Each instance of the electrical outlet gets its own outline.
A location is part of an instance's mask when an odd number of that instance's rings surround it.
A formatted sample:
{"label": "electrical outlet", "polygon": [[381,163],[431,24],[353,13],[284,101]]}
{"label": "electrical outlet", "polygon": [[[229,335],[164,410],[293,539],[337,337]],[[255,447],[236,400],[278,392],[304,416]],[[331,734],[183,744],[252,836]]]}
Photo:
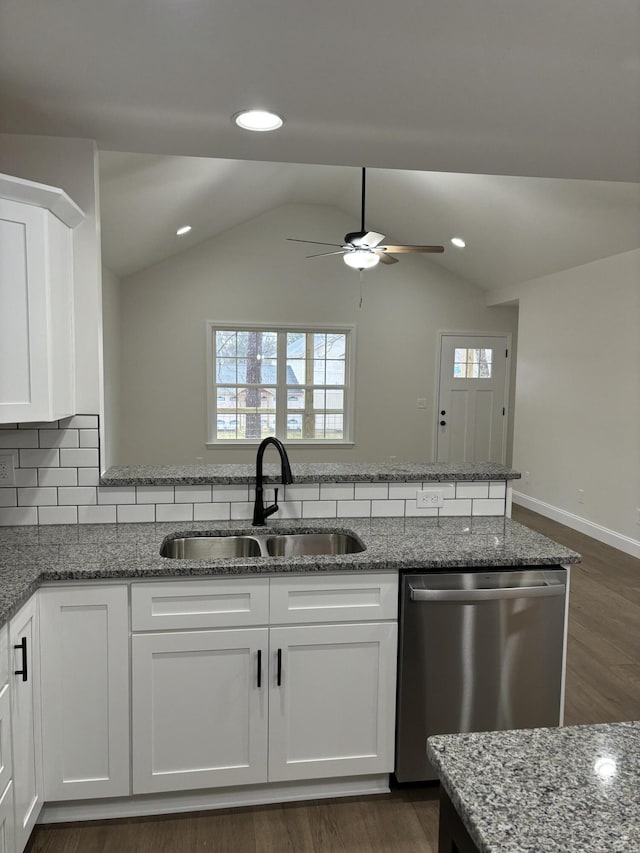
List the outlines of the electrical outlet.
{"label": "electrical outlet", "polygon": [[426,398],[417,398],[416,405],[417,409],[426,409],[427,402]]}
{"label": "electrical outlet", "polygon": [[443,506],[444,498],[444,491],[440,487],[431,489],[417,490],[416,495],[416,504],[418,508],[435,508]]}
{"label": "electrical outlet", "polygon": [[530,480],[530,473],[529,471],[525,471],[524,474],[524,478],[525,482],[529,482]]}
{"label": "electrical outlet", "polygon": [[0,486],[11,486],[15,485],[15,481],[14,458],[13,453],[0,453]]}
{"label": "electrical outlet", "polygon": [[584,504],[585,502],[585,490],[583,489],[578,489],[577,492],[577,499],[579,504]]}
{"label": "electrical outlet", "polygon": [[637,508],[636,511],[636,524],[640,525],[640,508]]}

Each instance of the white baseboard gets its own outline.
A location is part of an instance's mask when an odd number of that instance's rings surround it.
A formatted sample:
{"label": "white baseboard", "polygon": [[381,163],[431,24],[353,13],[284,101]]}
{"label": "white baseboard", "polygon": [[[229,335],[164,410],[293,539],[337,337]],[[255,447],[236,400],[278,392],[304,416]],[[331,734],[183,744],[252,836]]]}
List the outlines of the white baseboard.
{"label": "white baseboard", "polygon": [[637,558],[640,558],[640,541],[624,535],[543,501],[531,497],[519,492],[513,491],[513,502],[591,537]]}
{"label": "white baseboard", "polygon": [[43,824],[149,816],[186,812],[204,811],[233,807],[250,806],[328,798],[389,793],[389,774],[378,774],[362,776],[321,780],[275,783],[163,794],[141,795],[128,797],[64,802],[45,803],[38,818],[38,823]]}

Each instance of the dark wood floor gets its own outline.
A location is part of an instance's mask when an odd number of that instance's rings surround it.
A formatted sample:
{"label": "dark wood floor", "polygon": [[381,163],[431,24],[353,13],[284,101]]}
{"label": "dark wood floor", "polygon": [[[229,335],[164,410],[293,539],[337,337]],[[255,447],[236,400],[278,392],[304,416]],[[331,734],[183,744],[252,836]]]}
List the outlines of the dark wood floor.
{"label": "dark wood floor", "polygon": [[[34,831],[27,853],[201,853],[390,853],[437,853],[437,786],[417,786],[393,790],[389,795],[226,810],[153,819],[137,819],[86,824],[41,826]],[[582,553],[584,563],[572,569],[565,722],[570,725],[640,719],[640,561],[528,510],[514,506],[513,518]]]}

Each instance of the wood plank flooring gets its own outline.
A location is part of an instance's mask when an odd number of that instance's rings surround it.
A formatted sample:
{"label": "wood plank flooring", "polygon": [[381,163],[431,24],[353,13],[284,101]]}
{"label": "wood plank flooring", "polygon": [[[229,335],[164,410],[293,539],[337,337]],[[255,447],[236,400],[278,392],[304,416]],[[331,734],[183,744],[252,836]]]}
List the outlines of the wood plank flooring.
{"label": "wood plank flooring", "polygon": [[[36,827],[26,853],[217,853],[437,853],[437,785],[401,787],[386,795],[226,810],[164,817]],[[513,506],[513,518],[582,554],[584,562],[572,569],[565,721],[566,725],[640,719],[640,561],[524,508]]]}

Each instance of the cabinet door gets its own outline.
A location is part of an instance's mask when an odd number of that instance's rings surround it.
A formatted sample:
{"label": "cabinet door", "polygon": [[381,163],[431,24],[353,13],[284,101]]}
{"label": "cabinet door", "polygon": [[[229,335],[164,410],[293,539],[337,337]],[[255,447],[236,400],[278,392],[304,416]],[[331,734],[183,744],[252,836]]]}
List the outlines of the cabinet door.
{"label": "cabinet door", "polygon": [[14,814],[13,782],[9,782],[0,797],[0,853],[14,853],[15,849]]}
{"label": "cabinet door", "polygon": [[244,629],[133,635],[132,644],[133,724],[133,793],[143,793],[246,784],[267,781],[267,662],[268,628]]}
{"label": "cabinet door", "polygon": [[129,679],[128,603],[127,587],[122,586],[68,588],[58,586],[40,590],[40,620],[43,724],[43,751],[45,799],[54,801],[98,797],[127,796],[130,792],[129,769]]}
{"label": "cabinet door", "polygon": [[15,810],[16,849],[20,852],[24,849],[42,806],[43,794],[41,729],[39,643],[37,612],[37,598],[35,594],[10,622],[9,634],[11,655],[11,710],[13,757],[13,779]]}
{"label": "cabinet door", "polygon": [[269,781],[277,781],[391,772],[393,768],[397,623],[363,623],[348,625],[327,625],[272,628],[270,632],[270,676]]}

